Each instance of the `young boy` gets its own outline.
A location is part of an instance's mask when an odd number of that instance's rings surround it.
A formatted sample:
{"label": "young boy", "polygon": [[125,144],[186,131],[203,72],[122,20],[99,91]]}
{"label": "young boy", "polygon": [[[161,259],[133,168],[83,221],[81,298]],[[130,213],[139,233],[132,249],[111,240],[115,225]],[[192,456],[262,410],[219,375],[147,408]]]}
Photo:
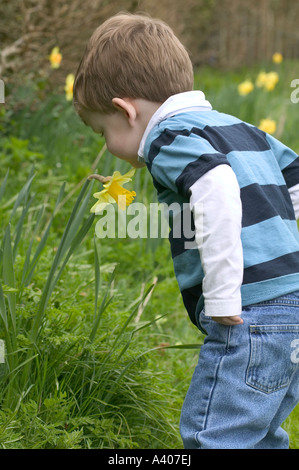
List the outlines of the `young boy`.
{"label": "young boy", "polygon": [[178,238],[169,233],[175,272],[186,308],[193,323],[207,335],[182,409],[180,429],[185,448],[251,448],[289,448],[288,434],[280,427],[299,400],[299,239],[296,220],[299,216],[299,158],[294,152],[269,135],[235,117],[214,111],[201,91],[193,91],[193,70],[188,54],[170,28],[162,22],[142,15],[119,14],[103,23],[92,35],[78,69],[74,86],[74,105],[82,120],[96,132],[104,134],[109,152],[129,162],[135,167],[148,166],[161,203],[191,204],[197,249],[190,248],[183,236]]}

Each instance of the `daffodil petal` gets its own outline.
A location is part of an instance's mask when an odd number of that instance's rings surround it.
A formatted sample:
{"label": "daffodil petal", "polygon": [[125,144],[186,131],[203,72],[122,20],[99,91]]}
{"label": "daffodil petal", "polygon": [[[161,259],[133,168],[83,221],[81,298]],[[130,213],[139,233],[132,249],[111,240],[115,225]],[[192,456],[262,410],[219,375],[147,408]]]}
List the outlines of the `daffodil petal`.
{"label": "daffodil petal", "polygon": [[106,194],[107,194],[107,190],[105,189],[99,192],[94,193],[93,196],[94,198],[98,199],[102,197]]}
{"label": "daffodil petal", "polygon": [[98,201],[90,210],[91,213],[95,213],[96,215],[101,214],[106,207],[111,203],[107,202]]}
{"label": "daffodil petal", "polygon": [[134,175],[136,171],[136,170],[137,169],[133,168],[130,170],[125,174],[122,176],[132,178]]}
{"label": "daffodil petal", "polygon": [[121,175],[121,174],[118,170],[113,173],[111,181],[114,181],[121,185],[122,185],[130,181],[131,181],[132,176],[135,174],[135,168],[133,168],[126,173],[127,174]]}
{"label": "daffodil petal", "polygon": [[94,204],[90,210],[90,212],[95,213],[101,212],[105,206],[109,205],[107,204],[113,203],[115,202],[114,198],[105,190],[100,191],[102,192],[94,193],[93,196],[99,200]]}
{"label": "daffodil petal", "polygon": [[119,179],[117,178],[122,178],[123,174],[122,176],[121,173],[118,171],[114,171],[112,175],[112,179],[117,179],[115,178]]}

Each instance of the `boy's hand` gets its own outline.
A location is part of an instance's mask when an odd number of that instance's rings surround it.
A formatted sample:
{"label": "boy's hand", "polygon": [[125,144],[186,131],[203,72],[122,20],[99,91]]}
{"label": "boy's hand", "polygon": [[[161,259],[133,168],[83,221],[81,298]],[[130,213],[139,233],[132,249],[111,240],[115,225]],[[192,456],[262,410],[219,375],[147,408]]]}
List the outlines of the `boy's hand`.
{"label": "boy's hand", "polygon": [[223,325],[230,326],[238,325],[239,324],[243,324],[243,321],[241,317],[239,316],[234,316],[228,317],[212,317],[212,321],[213,320]]}

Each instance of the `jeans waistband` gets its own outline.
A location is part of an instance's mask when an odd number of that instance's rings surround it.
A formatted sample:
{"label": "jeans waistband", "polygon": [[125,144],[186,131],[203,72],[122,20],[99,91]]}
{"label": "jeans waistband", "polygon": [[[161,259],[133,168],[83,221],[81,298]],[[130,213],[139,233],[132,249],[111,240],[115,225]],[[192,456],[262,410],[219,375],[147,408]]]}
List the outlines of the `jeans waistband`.
{"label": "jeans waistband", "polygon": [[295,291],[295,292],[290,293],[282,295],[282,296],[255,304],[253,304],[259,306],[268,305],[290,305],[299,306],[299,291]]}

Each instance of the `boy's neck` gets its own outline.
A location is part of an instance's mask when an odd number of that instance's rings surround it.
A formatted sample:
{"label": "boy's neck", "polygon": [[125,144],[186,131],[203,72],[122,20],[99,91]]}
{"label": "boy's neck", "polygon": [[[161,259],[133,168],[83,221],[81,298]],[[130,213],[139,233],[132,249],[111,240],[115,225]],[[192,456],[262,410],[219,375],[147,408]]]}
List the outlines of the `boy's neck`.
{"label": "boy's neck", "polygon": [[136,99],[135,101],[137,109],[137,110],[141,124],[145,131],[146,128],[150,120],[155,113],[160,107],[162,104],[162,102],[154,102],[143,99]]}

